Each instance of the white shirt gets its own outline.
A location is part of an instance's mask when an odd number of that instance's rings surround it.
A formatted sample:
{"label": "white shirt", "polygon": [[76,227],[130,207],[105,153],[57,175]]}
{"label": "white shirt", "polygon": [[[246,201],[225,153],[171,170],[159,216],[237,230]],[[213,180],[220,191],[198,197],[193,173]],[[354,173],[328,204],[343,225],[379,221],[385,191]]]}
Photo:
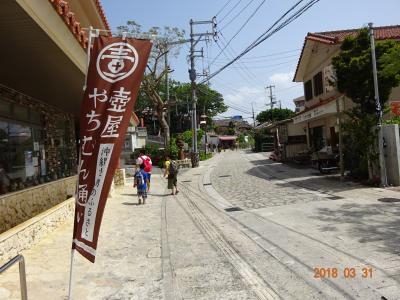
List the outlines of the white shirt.
{"label": "white shirt", "polygon": [[149,161],[152,166],[152,162],[150,157],[146,155],[143,155],[137,158],[139,159],[136,160],[136,164],[139,165],[143,164],[143,159],[145,160],[149,160]]}

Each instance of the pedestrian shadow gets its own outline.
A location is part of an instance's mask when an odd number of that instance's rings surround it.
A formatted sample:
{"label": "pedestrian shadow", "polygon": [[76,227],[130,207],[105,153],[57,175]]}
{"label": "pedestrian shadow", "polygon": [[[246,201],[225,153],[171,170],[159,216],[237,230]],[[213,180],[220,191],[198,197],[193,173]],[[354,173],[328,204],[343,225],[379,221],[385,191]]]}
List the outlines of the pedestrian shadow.
{"label": "pedestrian shadow", "polygon": [[[169,194],[158,194],[148,193],[148,197],[153,197],[151,196],[160,197],[165,197],[171,195]],[[137,197],[137,194],[135,193],[122,193],[119,195],[126,196]]]}
{"label": "pedestrian shadow", "polygon": [[133,206],[137,206],[140,205],[136,202],[123,202],[122,205]]}

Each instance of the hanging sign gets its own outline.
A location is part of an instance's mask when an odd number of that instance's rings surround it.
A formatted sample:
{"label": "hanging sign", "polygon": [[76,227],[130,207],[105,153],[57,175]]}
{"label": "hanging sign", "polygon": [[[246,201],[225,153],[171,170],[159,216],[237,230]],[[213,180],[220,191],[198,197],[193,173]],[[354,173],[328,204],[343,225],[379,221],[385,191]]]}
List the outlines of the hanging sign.
{"label": "hanging sign", "polygon": [[76,250],[93,263],[95,260],[99,231],[107,198],[118,161],[125,135],[151,49],[152,43],[148,40],[125,39],[121,38],[100,36],[94,39],[93,48],[91,52],[85,92],[81,110],[80,125],[80,143],[78,177],[72,248]]}

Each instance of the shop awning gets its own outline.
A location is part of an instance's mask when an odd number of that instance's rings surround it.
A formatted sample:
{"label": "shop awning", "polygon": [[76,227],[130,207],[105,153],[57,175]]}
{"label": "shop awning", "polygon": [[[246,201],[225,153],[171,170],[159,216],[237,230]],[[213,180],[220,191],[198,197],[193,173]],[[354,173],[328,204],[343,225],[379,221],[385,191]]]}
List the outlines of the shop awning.
{"label": "shop awning", "polygon": [[324,117],[328,115],[336,114],[337,112],[336,102],[335,100],[343,95],[338,95],[325,100],[319,103],[318,104],[308,108],[294,117],[293,116],[293,120],[294,124],[297,124],[305,122],[309,122],[309,121]]}
{"label": "shop awning", "polygon": [[238,138],[235,136],[219,136],[219,140],[222,141],[234,141]]}

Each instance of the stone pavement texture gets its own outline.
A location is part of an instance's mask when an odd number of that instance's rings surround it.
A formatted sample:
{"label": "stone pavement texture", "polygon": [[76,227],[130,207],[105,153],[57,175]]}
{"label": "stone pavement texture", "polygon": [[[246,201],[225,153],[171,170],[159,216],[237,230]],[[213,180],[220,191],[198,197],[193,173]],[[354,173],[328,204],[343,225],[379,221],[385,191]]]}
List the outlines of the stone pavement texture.
{"label": "stone pavement texture", "polygon": [[[194,168],[179,173],[179,195],[170,197],[165,181],[158,173],[152,176],[152,191],[147,204],[139,206],[131,182],[118,191],[118,195],[108,200],[101,229],[96,264],[91,264],[77,254],[75,266],[74,299],[303,299],[380,299],[383,295],[387,300],[400,299],[400,233],[400,203],[389,201],[400,198],[396,191],[365,187],[350,183],[341,183],[333,177],[319,176],[312,170],[293,167],[269,161],[266,154],[227,151],[218,155]],[[26,259],[29,299],[66,299],[68,280],[72,223],[68,222],[31,249],[23,253]],[[0,275],[0,299],[19,299],[18,267]],[[315,278],[315,268],[338,269],[338,277]],[[344,268],[353,268],[356,273],[353,278],[344,278]],[[372,277],[362,278],[362,268],[372,268]]]}
{"label": "stone pavement texture", "polygon": [[[213,185],[217,192],[232,204],[246,210],[233,213],[233,218],[248,229],[253,238],[259,240],[261,246],[271,250],[271,254],[308,282],[311,277],[315,284],[313,268],[336,268],[342,272],[347,267],[356,269],[358,275],[352,279],[344,279],[343,273],[335,279],[320,281],[317,287],[326,298],[326,281],[333,291],[334,298],[357,299],[380,299],[381,295],[389,299],[400,299],[400,235],[398,230],[400,226],[400,203],[384,202],[391,199],[400,200],[400,193],[389,190],[365,187],[352,183],[341,183],[333,177],[320,176],[314,170],[292,167],[267,160],[265,154],[239,153],[228,153],[221,158],[211,177]],[[373,278],[363,279],[360,273],[364,267],[373,267]]]}

